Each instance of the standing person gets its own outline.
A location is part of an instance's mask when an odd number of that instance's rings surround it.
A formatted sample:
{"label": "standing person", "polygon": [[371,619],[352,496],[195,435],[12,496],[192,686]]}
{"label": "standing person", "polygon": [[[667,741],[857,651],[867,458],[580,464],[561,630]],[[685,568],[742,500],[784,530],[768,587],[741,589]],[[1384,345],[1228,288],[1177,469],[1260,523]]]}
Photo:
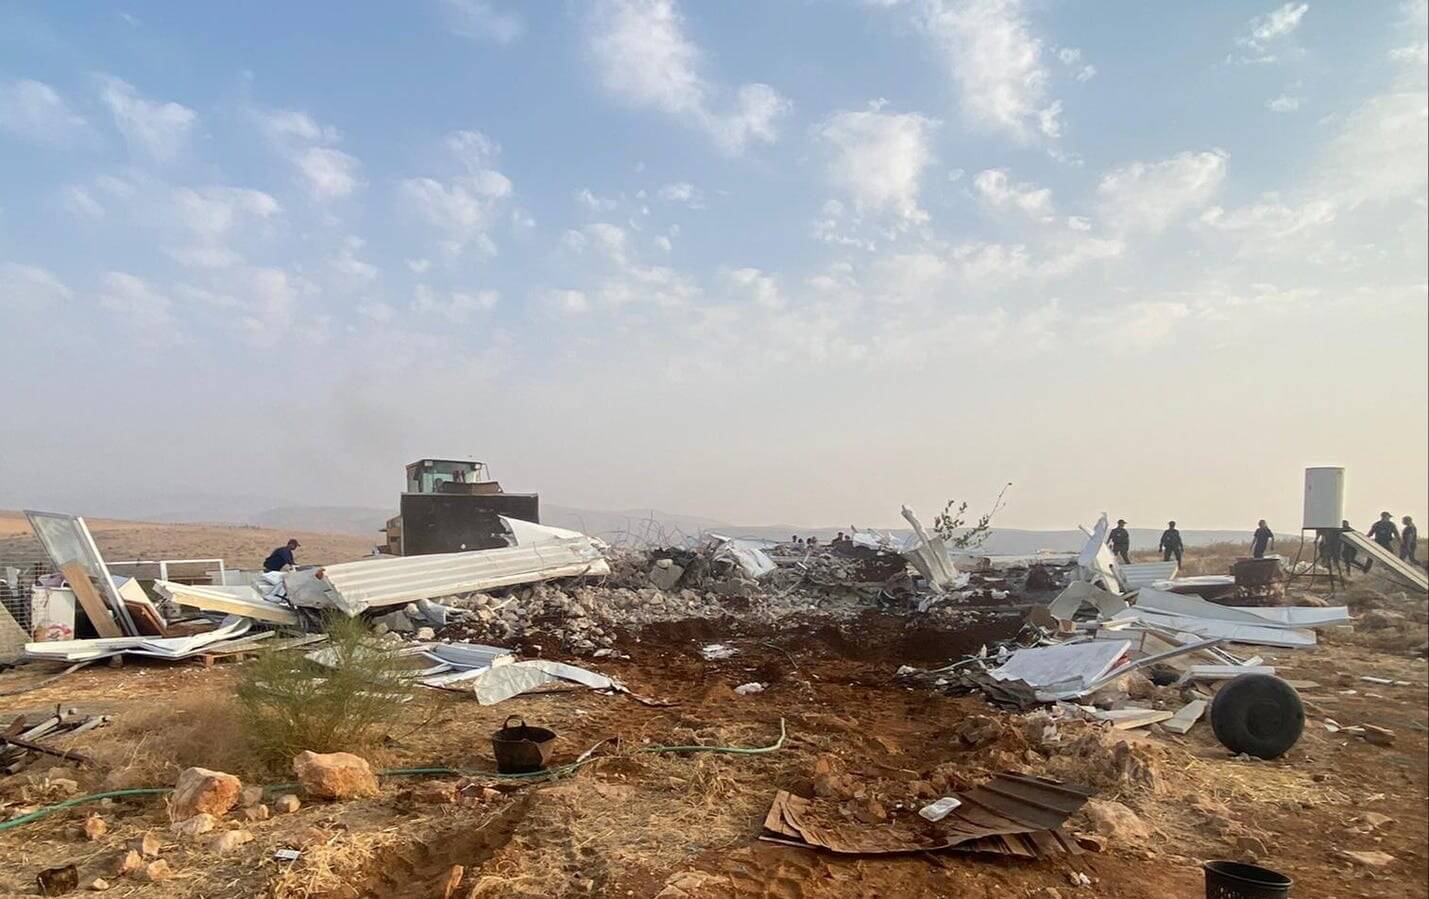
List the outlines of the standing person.
{"label": "standing person", "polygon": [[1416,564],[1417,534],[1417,527],[1410,516],[1405,515],[1402,519],[1403,528],[1401,532],[1399,558],[1411,564]]}
{"label": "standing person", "polygon": [[[1357,549],[1348,541],[1341,539],[1338,540],[1342,550],[1342,561],[1346,569],[1354,567],[1360,567],[1364,572],[1368,572],[1371,563],[1368,558],[1362,566],[1357,566]],[[1340,532],[1348,532],[1355,530],[1347,520],[1342,520]]]}
{"label": "standing person", "polygon": [[1176,527],[1176,521],[1168,521],[1168,527],[1161,536],[1158,547],[1163,553],[1163,561],[1169,561],[1174,557],[1180,567],[1182,563],[1184,549],[1181,536]]}
{"label": "standing person", "polygon": [[1258,526],[1253,535],[1252,557],[1258,559],[1263,558],[1267,550],[1274,543],[1274,534],[1268,527],[1266,521],[1262,519],[1258,522]]}
{"label": "standing person", "polygon": [[1110,531],[1107,541],[1116,557],[1125,564],[1130,564],[1129,553],[1130,535],[1125,527],[1126,521],[1118,518],[1117,526]]}
{"label": "standing person", "polygon": [[1392,542],[1400,537],[1398,529],[1393,521],[1391,513],[1386,511],[1381,513],[1380,519],[1371,526],[1366,535],[1374,539],[1376,543],[1388,550],[1392,548]]}
{"label": "standing person", "polygon": [[289,539],[286,544],[275,549],[263,562],[265,572],[276,572],[295,568],[294,550],[300,547],[299,541],[295,539]]}

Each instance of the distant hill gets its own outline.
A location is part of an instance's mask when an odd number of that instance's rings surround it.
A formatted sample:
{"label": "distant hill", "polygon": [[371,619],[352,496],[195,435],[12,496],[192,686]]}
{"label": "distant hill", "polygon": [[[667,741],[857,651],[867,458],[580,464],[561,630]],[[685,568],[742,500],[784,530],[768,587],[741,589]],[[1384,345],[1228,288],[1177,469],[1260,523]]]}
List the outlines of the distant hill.
{"label": "distant hill", "polygon": [[[790,525],[737,525],[710,518],[651,510],[589,510],[543,503],[541,520],[548,525],[581,531],[615,544],[678,543],[710,531],[726,535],[784,540],[797,533],[801,537],[816,536],[823,542],[832,539],[842,527],[809,528]],[[380,529],[395,510],[364,507],[328,506],[294,506],[270,509],[250,516],[244,523],[279,530],[310,531],[360,535],[378,542]],[[1081,549],[1087,537],[1078,530],[994,529],[981,550],[996,554],[1027,554],[1038,550],[1069,551]],[[1221,530],[1182,530],[1183,538],[1189,547],[1221,542],[1248,542],[1249,532]],[[1154,549],[1160,537],[1160,529],[1131,529],[1133,549]],[[907,528],[892,531],[900,537],[908,533]]]}

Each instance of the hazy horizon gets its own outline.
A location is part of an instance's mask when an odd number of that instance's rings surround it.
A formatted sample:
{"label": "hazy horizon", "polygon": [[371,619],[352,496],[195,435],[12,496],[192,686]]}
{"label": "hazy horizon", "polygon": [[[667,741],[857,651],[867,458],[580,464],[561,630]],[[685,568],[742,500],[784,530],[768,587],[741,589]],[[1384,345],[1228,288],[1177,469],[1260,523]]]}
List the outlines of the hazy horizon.
{"label": "hazy horizon", "polygon": [[421,457],[479,457],[509,489],[540,492],[546,503],[595,510],[653,509],[746,525],[899,527],[905,502],[929,521],[952,496],[979,513],[1012,481],[996,525],[1042,531],[1090,525],[1102,510],[1142,527],[1298,530],[1305,466],[1345,465],[1349,520],[1429,512],[1429,33],[1425,2],[1148,5],[1037,0],[854,0],[736,5],[644,0],[538,5],[502,0],[434,0],[405,7],[221,7],[143,0],[118,9],[0,2],[0,377],[10,401],[0,423],[0,508],[49,507],[83,514],[176,501],[395,508],[405,463]]}

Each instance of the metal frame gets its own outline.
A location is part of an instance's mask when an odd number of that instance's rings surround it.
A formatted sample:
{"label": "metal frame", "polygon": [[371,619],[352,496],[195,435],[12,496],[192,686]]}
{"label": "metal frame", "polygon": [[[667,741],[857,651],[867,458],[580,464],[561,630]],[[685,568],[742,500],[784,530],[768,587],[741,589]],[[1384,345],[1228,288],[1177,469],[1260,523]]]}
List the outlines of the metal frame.
{"label": "metal frame", "polygon": [[86,569],[92,566],[98,569],[98,580],[105,599],[114,614],[121,630],[136,636],[139,632],[121,597],[105,562],[83,517],[60,513],[41,512],[26,510],[25,514],[30,521],[32,529],[57,568],[68,561],[55,558],[42,530],[35,526],[35,519],[41,519],[63,522],[72,527],[79,538],[82,549],[90,558],[74,560],[86,563]]}

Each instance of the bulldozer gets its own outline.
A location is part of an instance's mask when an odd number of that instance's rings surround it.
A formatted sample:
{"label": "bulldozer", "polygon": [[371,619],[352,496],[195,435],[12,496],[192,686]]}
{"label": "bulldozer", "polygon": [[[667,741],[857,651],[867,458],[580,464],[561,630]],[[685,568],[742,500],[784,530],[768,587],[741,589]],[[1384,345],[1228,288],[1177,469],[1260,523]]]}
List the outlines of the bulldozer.
{"label": "bulldozer", "polygon": [[387,554],[398,556],[456,552],[497,548],[514,545],[511,531],[502,521],[503,516],[539,524],[539,496],[534,493],[507,493],[491,475],[485,462],[447,459],[421,459],[406,466],[406,487],[400,498],[399,514],[388,520],[384,528]]}

